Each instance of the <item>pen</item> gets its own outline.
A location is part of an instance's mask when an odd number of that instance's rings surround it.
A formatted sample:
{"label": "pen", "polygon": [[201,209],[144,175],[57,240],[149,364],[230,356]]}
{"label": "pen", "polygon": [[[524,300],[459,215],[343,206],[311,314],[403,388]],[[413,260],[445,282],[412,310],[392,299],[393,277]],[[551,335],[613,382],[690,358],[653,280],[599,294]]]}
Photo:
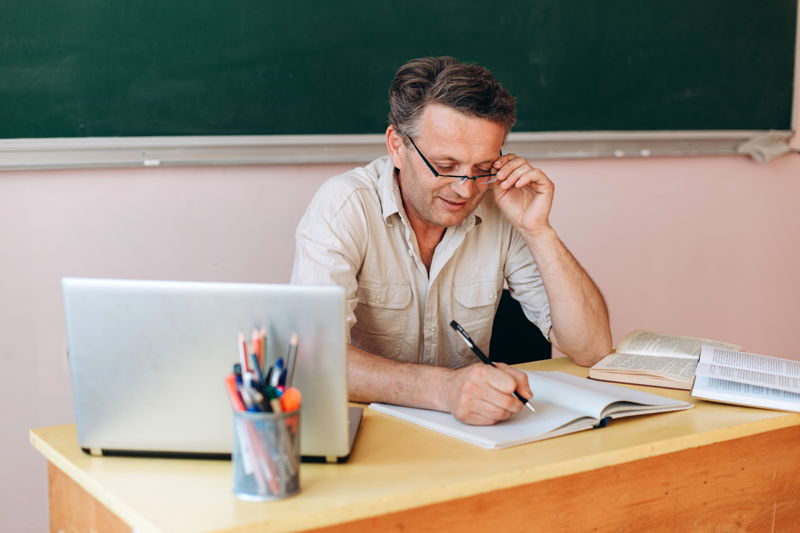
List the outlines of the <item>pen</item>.
{"label": "pen", "polygon": [[[260,410],[256,402],[255,395],[254,397],[255,390],[247,386],[242,386],[239,390],[239,392],[245,407],[245,410],[251,412],[256,412]],[[247,376],[251,376],[248,373]]]}
{"label": "pen", "polygon": [[225,378],[226,389],[232,406],[237,410],[241,411],[245,411],[246,409],[237,387],[236,380],[236,376],[233,374],[228,374]]}
{"label": "pen", "polygon": [[280,384],[280,380],[283,373],[283,369],[284,365],[283,361],[280,357],[276,362],[274,366],[268,383],[266,384],[276,389]]}
{"label": "pen", "polygon": [[262,387],[264,384],[264,375],[261,367],[259,363],[258,357],[256,353],[251,353],[250,356],[251,369],[255,375],[256,387]]}
{"label": "pen", "polygon": [[[478,348],[470,337],[460,324],[459,324],[454,320],[450,322],[450,326],[457,331],[468,346],[478,357],[483,363],[496,367],[496,365]],[[530,410],[535,413],[535,408],[531,405],[529,401],[524,398],[515,390],[513,393],[515,397],[525,405]]]}
{"label": "pen", "polygon": [[265,402],[265,398],[263,393],[260,388],[260,385],[257,381],[253,372],[245,373],[245,380],[244,385],[240,391],[247,405],[246,395],[250,397],[251,405],[254,408],[251,410],[258,412],[269,412],[268,406]]}
{"label": "pen", "polygon": [[280,413],[283,411],[279,397],[280,398],[281,394],[279,390],[272,386],[266,388],[265,400],[273,413]]}

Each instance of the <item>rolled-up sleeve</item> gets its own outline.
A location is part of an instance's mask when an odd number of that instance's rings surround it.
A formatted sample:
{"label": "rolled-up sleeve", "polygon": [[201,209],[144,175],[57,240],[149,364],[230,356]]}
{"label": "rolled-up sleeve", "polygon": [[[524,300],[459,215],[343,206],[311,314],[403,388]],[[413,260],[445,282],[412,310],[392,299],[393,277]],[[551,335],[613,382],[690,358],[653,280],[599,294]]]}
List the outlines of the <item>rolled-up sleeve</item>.
{"label": "rolled-up sleeve", "polygon": [[364,257],[364,250],[368,243],[368,234],[364,212],[358,192],[351,189],[345,194],[341,194],[342,189],[334,180],[323,185],[317,192],[297,227],[294,263],[290,282],[297,284],[337,285],[345,290],[345,322],[347,343],[351,342],[350,331],[356,320],[354,311],[358,301],[358,286],[357,275]]}
{"label": "rolled-up sleeve", "polygon": [[505,267],[505,277],[512,297],[519,301],[528,320],[537,325],[545,337],[549,339],[549,335],[552,324],[549,303],[543,280],[541,276],[533,256],[522,237],[512,228],[511,240]]}

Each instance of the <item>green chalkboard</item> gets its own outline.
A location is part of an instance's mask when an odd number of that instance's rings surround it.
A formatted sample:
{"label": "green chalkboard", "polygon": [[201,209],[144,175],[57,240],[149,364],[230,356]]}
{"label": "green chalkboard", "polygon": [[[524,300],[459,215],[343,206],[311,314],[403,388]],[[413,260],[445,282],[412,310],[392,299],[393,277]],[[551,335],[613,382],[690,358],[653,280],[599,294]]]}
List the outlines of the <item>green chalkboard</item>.
{"label": "green chalkboard", "polygon": [[157,135],[306,134],[380,133],[386,128],[386,89],[396,68],[409,58],[427,55],[451,55],[488,66],[519,100],[519,131],[790,129],[797,0],[508,0],[502,3],[465,0],[390,1],[162,0],[3,0],[0,10],[0,138],[148,136]]}

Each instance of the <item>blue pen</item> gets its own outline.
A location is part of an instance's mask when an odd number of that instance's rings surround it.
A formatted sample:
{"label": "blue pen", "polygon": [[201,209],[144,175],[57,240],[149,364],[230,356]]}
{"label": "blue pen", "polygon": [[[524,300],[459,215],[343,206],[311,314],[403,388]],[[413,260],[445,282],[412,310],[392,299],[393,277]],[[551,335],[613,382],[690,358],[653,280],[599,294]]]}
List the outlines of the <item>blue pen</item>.
{"label": "blue pen", "polygon": [[269,386],[277,388],[280,383],[281,377],[283,373],[283,368],[284,364],[282,358],[279,358],[276,362],[272,370]]}
{"label": "blue pen", "polygon": [[257,391],[251,386],[252,377],[252,373],[246,373],[244,377],[242,385],[239,388],[239,392],[247,411],[251,412],[255,412],[259,411],[259,405],[254,393]]}
{"label": "blue pen", "polygon": [[260,389],[264,383],[264,377],[258,358],[257,354],[251,352],[250,357],[250,363],[253,368],[255,375],[256,380],[255,387]]}

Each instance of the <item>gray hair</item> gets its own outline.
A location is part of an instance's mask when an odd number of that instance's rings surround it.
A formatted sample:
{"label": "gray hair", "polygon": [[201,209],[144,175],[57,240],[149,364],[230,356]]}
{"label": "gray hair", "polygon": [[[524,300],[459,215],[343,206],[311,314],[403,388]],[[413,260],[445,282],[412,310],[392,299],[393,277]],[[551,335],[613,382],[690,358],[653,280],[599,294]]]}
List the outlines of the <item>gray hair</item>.
{"label": "gray hair", "polygon": [[426,105],[436,103],[450,107],[467,115],[492,121],[503,126],[507,135],[516,120],[515,110],[516,106],[515,100],[487,69],[478,65],[461,63],[452,56],[414,58],[398,69],[390,86],[389,93],[390,112],[388,116],[389,122],[401,135],[414,136],[418,133],[419,120]]}

